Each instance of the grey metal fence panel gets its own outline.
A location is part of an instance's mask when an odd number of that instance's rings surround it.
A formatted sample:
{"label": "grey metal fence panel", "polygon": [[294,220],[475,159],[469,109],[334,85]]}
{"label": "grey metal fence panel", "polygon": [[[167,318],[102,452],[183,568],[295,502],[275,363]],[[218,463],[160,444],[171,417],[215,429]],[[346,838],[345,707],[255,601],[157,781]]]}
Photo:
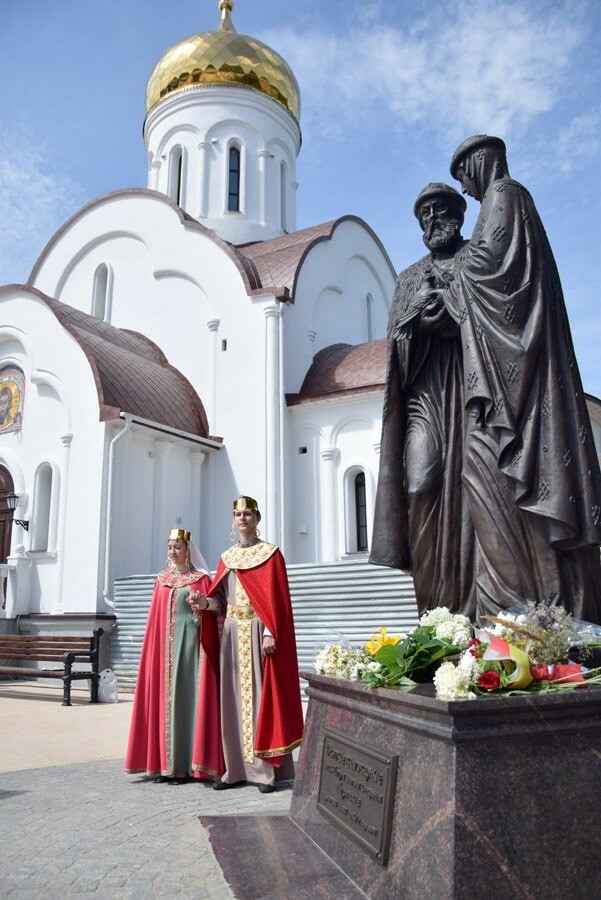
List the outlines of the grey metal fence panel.
{"label": "grey metal fence panel", "polygon": [[[382,625],[394,633],[407,631],[417,624],[418,618],[412,578],[400,571],[370,565],[364,558],[329,563],[294,565],[287,566],[293,607],[300,670],[313,670],[315,652],[324,644],[344,640],[357,646],[363,643]],[[111,638],[110,665],[117,675],[120,690],[134,690],[144,632],[155,576],[145,575],[119,579],[115,583],[114,597],[117,625]]]}

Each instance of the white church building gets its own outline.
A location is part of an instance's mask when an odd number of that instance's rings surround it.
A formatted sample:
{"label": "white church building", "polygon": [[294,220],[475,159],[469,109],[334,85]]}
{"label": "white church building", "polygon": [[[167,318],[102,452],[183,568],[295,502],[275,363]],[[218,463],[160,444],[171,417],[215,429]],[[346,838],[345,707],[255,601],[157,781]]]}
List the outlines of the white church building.
{"label": "white church building", "polygon": [[[296,231],[296,160],[301,146],[299,86],[287,63],[266,44],[235,32],[231,20],[232,0],[221,0],[219,28],[189,37],[167,50],[148,79],[144,132],[148,161],[148,189],[119,190],[90,202],[61,227],[40,254],[27,284],[0,287],[0,629],[24,615],[47,631],[68,619],[87,628],[113,616],[115,579],[157,571],[164,566],[167,530],[175,524],[190,529],[212,568],[230,538],[232,501],[240,492],[256,497],[262,510],[261,535],[281,547],[289,563],[323,563],[365,554],[369,545],[378,469],[388,316],[396,275],[384,247],[367,224],[352,215]],[[601,445],[601,413],[592,397],[590,405],[597,442]],[[17,505],[12,519],[5,501],[12,495]]]}
{"label": "white church building", "polygon": [[[301,145],[299,88],[291,69],[273,49],[233,30],[230,0],[221,0],[221,22],[216,30],[194,35],[168,49],[149,78],[144,136],[148,157],[148,189],[119,190],[90,202],[61,227],[40,254],[27,284],[0,287],[0,458],[0,579],[3,590],[2,618],[35,617],[82,616],[86,621],[112,613],[114,579],[164,567],[167,529],[177,524],[189,529],[212,567],[229,541],[232,500],[241,492],[257,497],[263,513],[262,536],[280,545],[289,563],[331,561],[368,550],[377,476],[385,361],[385,332],[396,274],[381,243],[364,221],[352,216],[296,231],[296,161]],[[13,522],[5,506],[10,494],[18,496]]]}

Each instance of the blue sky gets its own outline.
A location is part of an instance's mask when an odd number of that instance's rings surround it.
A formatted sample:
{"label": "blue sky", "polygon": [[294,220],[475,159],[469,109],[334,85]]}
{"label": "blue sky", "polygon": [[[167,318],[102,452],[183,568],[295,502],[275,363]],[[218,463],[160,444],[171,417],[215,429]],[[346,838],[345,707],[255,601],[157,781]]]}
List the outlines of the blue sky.
{"label": "blue sky", "polygon": [[[277,0],[235,0],[233,20],[237,30],[264,40],[282,54],[294,70],[301,87],[303,144],[298,165],[298,228],[352,213],[362,217],[377,232],[398,271],[423,254],[420,232],[412,213],[414,198],[427,181],[451,181],[447,166],[457,144],[471,133],[492,132],[506,139],[511,175],[529,187],[542,217],[559,267],[585,391],[601,397],[601,5],[595,0],[364,0],[301,0],[287,4]],[[219,19],[218,0],[30,0],[26,3],[0,0],[0,283],[25,281],[38,254],[59,225],[89,199],[118,188],[146,186],[146,158],[142,135],[146,82],[158,58],[171,44],[195,32],[215,29]],[[464,233],[469,236],[477,215],[478,205],[470,200]]]}

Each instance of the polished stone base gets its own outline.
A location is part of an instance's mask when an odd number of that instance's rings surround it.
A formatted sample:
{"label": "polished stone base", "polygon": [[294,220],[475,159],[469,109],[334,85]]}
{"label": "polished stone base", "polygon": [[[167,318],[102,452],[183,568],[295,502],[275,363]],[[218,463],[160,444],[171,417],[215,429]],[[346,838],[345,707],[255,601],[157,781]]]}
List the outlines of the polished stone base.
{"label": "polished stone base", "polygon": [[[423,686],[406,693],[384,690],[374,692],[348,682],[302,673],[309,682],[309,707],[290,812],[291,818],[367,896],[383,900],[390,898],[519,898],[526,900],[601,897],[601,690],[589,689],[560,694],[450,702],[435,700],[432,686]],[[383,865],[318,809],[324,739],[332,730],[383,753],[399,755],[388,865]]]}
{"label": "polished stone base", "polygon": [[[374,692],[351,683],[303,673],[309,684],[309,707],[289,815],[201,816],[225,876],[238,900],[282,900],[352,900],[365,896],[379,900],[498,900],[589,900],[601,896],[601,691],[592,688],[561,694],[451,702],[435,700],[432,686],[422,686],[408,693],[382,690]],[[396,757],[387,864],[383,864],[349,825],[349,819],[364,823],[369,818],[361,769],[371,754],[382,759]],[[347,811],[338,825],[324,797],[326,793]],[[323,754],[331,747],[342,748],[344,761]],[[340,791],[330,784],[340,774]],[[358,775],[348,776],[354,764]],[[379,835],[370,835],[376,847]]]}
{"label": "polished stone base", "polygon": [[365,895],[344,874],[284,813],[274,815],[200,816],[200,823],[208,830],[211,843],[226,880],[238,900],[282,900],[287,897],[296,900],[365,900]]}

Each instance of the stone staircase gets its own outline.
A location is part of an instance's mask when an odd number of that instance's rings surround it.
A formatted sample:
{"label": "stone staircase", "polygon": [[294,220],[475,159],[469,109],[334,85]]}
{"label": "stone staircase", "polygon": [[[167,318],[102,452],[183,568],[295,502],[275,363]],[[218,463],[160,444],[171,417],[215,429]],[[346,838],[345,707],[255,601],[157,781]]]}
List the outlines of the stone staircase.
{"label": "stone staircase", "polygon": [[[412,578],[396,570],[370,565],[365,557],[356,557],[337,562],[287,566],[294,613],[300,670],[313,670],[315,652],[325,643],[345,641],[359,646],[382,625],[392,632],[407,631],[418,623]],[[155,575],[123,577],[115,582],[114,596],[117,626],[111,637],[110,666],[117,674],[120,690],[134,690],[146,619],[155,579]]]}

